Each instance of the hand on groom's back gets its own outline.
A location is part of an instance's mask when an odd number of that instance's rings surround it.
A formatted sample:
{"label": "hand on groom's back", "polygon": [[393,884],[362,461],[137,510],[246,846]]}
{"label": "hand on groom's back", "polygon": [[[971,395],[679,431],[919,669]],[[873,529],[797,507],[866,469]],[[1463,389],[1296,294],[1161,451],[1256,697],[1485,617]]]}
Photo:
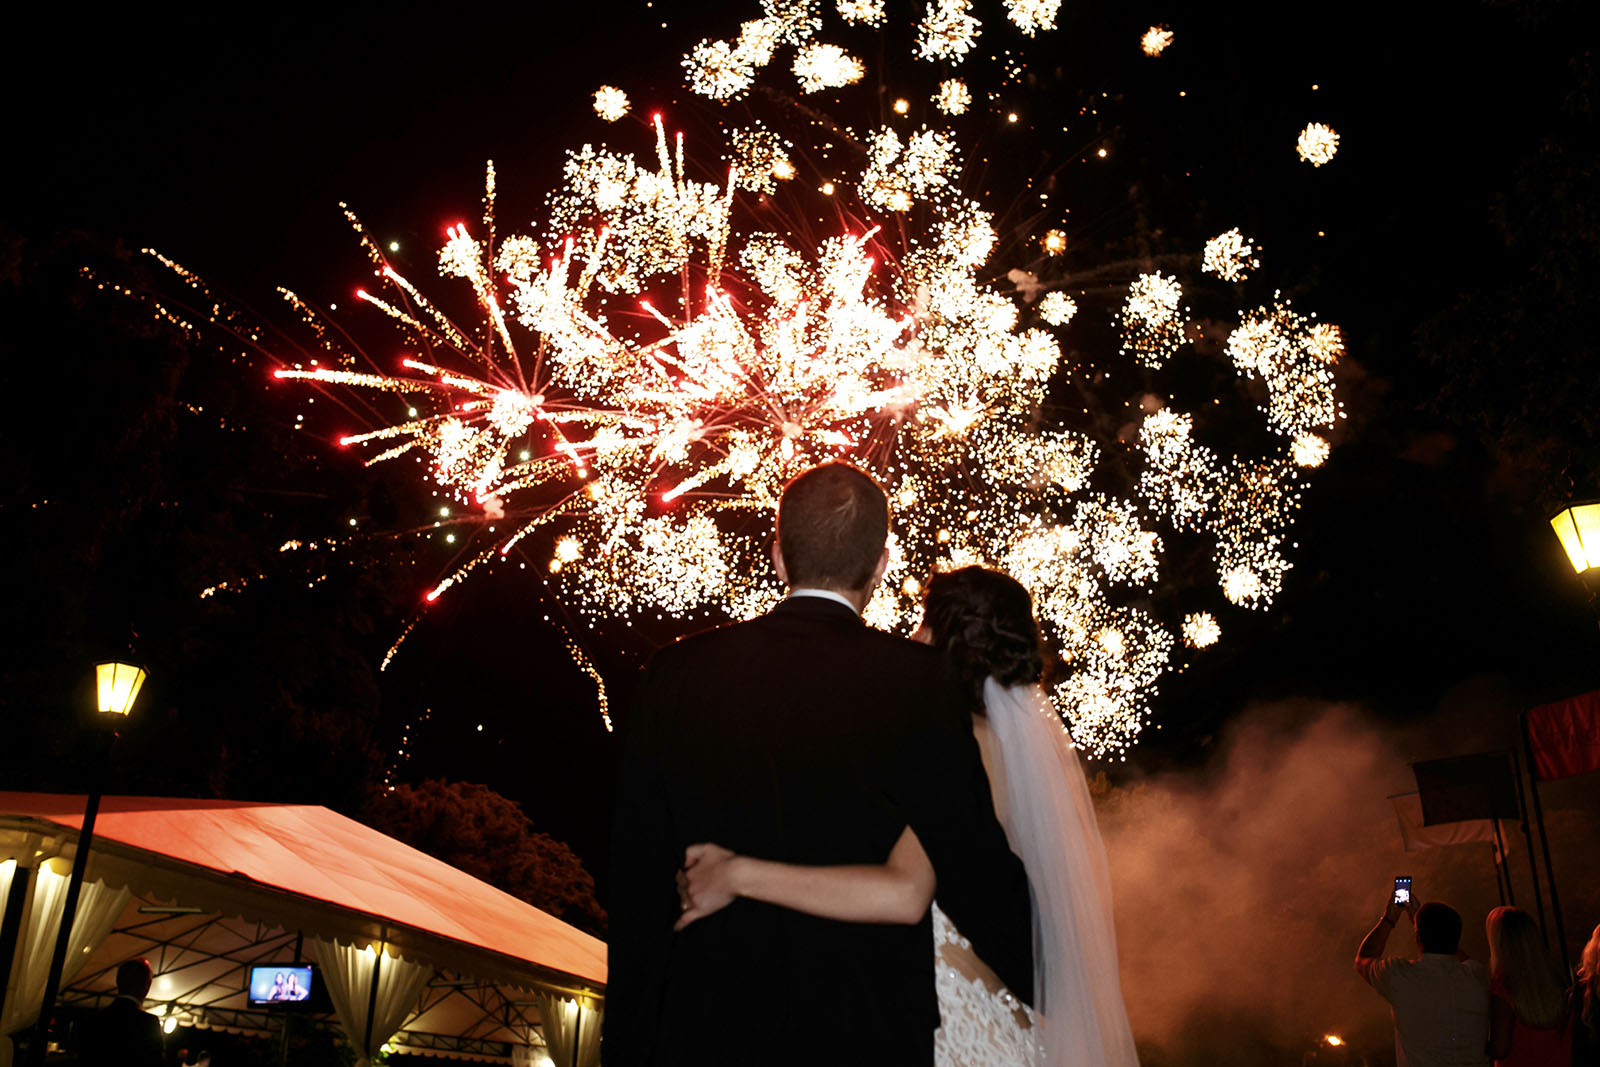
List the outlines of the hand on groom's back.
{"label": "hand on groom's back", "polygon": [[741,895],[734,876],[734,861],[738,859],[734,853],[715,844],[700,843],[686,849],[683,867],[677,872],[676,881],[682,912],[673,929],[679,932],[695,921],[721,910]]}

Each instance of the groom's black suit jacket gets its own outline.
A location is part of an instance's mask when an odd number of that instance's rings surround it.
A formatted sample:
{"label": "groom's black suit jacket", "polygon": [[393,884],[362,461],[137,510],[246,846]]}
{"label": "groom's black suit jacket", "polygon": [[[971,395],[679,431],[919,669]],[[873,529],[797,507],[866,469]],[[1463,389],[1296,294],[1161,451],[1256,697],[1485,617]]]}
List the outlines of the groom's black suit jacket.
{"label": "groom's black suit jacket", "polygon": [[673,881],[687,845],[707,840],[756,857],[806,864],[883,863],[906,824],[913,826],[936,870],[938,903],[1014,994],[1032,1000],[1031,924],[1027,878],[998,824],[968,713],[935,650],[867,627],[845,606],[823,598],[797,596],[764,617],[695,635],[658,652],[644,671],[639,698],[621,727],[623,748],[611,867],[609,958],[603,1053],[607,1067],[666,1064],[930,1064],[938,1016],[930,919],[914,925],[850,925],[742,899],[675,935],[671,929],[680,909]]}

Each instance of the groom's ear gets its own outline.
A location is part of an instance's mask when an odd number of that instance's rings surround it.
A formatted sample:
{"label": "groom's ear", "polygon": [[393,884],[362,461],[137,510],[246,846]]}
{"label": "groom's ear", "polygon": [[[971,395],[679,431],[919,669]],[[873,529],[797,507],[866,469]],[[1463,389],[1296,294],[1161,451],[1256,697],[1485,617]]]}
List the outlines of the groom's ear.
{"label": "groom's ear", "polygon": [[876,587],[882,580],[886,572],[889,563],[890,555],[887,545],[881,554],[873,573],[869,587]]}
{"label": "groom's ear", "polygon": [[785,586],[790,585],[786,567],[783,558],[779,542],[775,539],[772,544],[772,558],[775,571],[779,579]]}

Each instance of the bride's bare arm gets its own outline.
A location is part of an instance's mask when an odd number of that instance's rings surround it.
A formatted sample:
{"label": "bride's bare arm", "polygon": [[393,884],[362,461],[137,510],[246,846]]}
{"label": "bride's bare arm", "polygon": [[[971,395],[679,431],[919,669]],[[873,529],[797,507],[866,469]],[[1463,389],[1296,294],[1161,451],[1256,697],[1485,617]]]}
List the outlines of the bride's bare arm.
{"label": "bride's bare arm", "polygon": [[883,865],[806,866],[743,857],[713,844],[696,844],[686,850],[684,870],[677,877],[684,910],[675,928],[679,929],[724,907],[739,896],[841,921],[910,924],[920,921],[930,905],[935,887],[934,871],[915,833],[907,826]]}

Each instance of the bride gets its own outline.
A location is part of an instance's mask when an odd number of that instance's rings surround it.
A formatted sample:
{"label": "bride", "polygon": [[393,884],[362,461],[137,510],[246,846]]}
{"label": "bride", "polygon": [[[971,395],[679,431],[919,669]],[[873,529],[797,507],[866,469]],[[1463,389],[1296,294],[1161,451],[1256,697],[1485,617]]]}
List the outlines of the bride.
{"label": "bride", "polygon": [[[1028,873],[1032,889],[1036,1009],[1021,1003],[1004,988],[933,902],[940,1025],[935,1037],[936,1063],[944,1067],[1023,1065],[1030,1067],[1135,1067],[1138,1061],[1120,990],[1106,859],[1080,760],[1040,684],[1043,660],[1030,594],[1002,572],[969,567],[933,576],[927,587],[924,622],[914,639],[937,646],[953,664],[973,709],[973,727],[989,778],[999,820]],[[935,872],[909,826],[881,866],[806,867],[740,856],[711,843],[690,846],[678,881],[684,909],[679,929],[742,896],[827,918],[856,922],[918,922],[935,896]]]}

